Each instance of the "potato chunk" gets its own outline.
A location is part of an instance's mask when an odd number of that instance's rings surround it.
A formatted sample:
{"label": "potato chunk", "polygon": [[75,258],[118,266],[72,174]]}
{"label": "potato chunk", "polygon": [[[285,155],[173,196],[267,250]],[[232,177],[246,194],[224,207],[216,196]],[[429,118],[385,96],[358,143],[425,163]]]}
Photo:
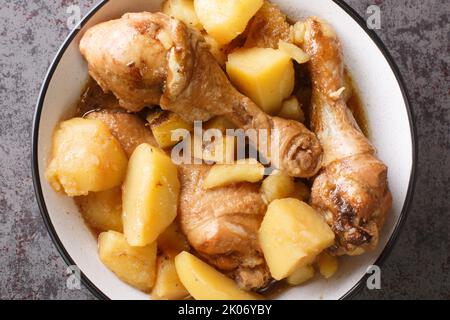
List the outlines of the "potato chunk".
{"label": "potato chunk", "polygon": [[333,244],[334,240],[334,234],[330,228],[318,213],[307,204],[296,199],[287,198],[273,201],[269,206],[259,231],[259,241],[272,276],[275,280],[280,280],[292,274],[296,269],[306,265],[311,264],[318,254],[323,250]]}
{"label": "potato chunk", "polygon": [[156,281],[152,291],[152,298],[158,300],[177,300],[182,299],[190,295],[189,293],[183,285],[180,280],[177,273],[175,266],[175,254],[169,254],[163,253],[157,260],[157,272]]}
{"label": "potato chunk", "polygon": [[72,196],[87,195],[89,191],[96,192],[106,190],[121,185],[125,177],[127,165],[127,156],[117,140],[111,133],[105,124],[98,120],[77,118],[60,123],[53,137],[53,144],[51,160],[46,172],[46,177],[53,188],[57,191],[63,190],[67,195]]}
{"label": "potato chunk", "polygon": [[301,48],[296,45],[287,42],[282,40],[280,40],[278,44],[279,49],[284,52],[297,62],[297,63],[302,64],[307,62],[310,60],[310,56],[304,52]]}
{"label": "potato chunk", "polygon": [[180,187],[177,170],[176,166],[172,163],[171,159],[161,150],[146,144],[142,144],[135,149],[130,159],[127,174],[123,188],[123,215],[124,233],[129,244],[133,246],[144,246],[151,243],[172,223],[176,216],[178,199]]}
{"label": "potato chunk", "polygon": [[257,295],[241,290],[235,282],[188,252],[185,251],[176,256],[175,261],[176,270],[181,281],[190,294],[197,300],[255,300],[260,298]]}
{"label": "potato chunk", "polygon": [[262,183],[261,190],[263,194],[265,200],[269,203],[277,199],[287,198],[294,192],[295,188],[294,179],[285,173],[286,172],[278,171],[273,173],[265,179]]}
{"label": "potato chunk", "polygon": [[185,23],[186,25],[194,28],[200,30],[204,29],[203,28],[196,14],[194,7],[193,0],[166,0],[163,4],[162,8],[162,12]]}
{"label": "potato chunk", "polygon": [[309,280],[314,277],[315,272],[314,268],[310,265],[306,265],[298,268],[290,275],[288,276],[286,280],[289,284],[294,285],[299,285]]}
{"label": "potato chunk", "polygon": [[99,256],[102,262],[123,281],[140,290],[147,292],[152,288],[155,280],[156,268],[156,258],[157,248],[155,243],[142,247],[131,247],[127,242],[123,234],[113,231],[109,231],[100,234],[98,240]]}
{"label": "potato chunk", "polygon": [[336,272],[338,268],[338,261],[337,257],[329,255],[327,252],[323,252],[318,256],[317,261],[317,265],[318,263],[320,273],[327,279],[333,276]]}
{"label": "potato chunk", "polygon": [[291,97],[283,102],[282,105],[281,109],[278,114],[278,118],[279,117],[286,119],[295,120],[300,122],[303,123],[305,122],[305,116],[300,104],[297,98],[295,97]]}
{"label": "potato chunk", "polygon": [[217,42],[223,45],[228,43],[244,31],[249,21],[263,5],[263,0],[194,0],[194,5],[195,11],[201,23],[207,32],[217,40]]}
{"label": "potato chunk", "polygon": [[147,116],[147,120],[149,124],[153,134],[159,146],[164,149],[171,147],[178,143],[182,139],[172,139],[172,131],[179,129],[184,129],[188,131],[193,131],[193,124],[186,121],[175,113],[168,111],[164,111],[158,110],[152,112]]}
{"label": "potato chunk", "polygon": [[99,192],[92,192],[85,196],[76,197],[76,202],[86,222],[93,228],[99,231],[107,231],[112,230],[120,232],[123,232],[122,215],[122,195],[120,186],[112,189]]}
{"label": "potato chunk", "polygon": [[240,91],[251,99],[265,112],[272,115],[276,114],[280,109],[283,100],[292,94],[294,86],[294,69],[292,61],[290,57],[282,51],[268,48],[252,48],[237,50],[228,56],[228,61],[226,65],[226,69],[231,81]]}
{"label": "potato chunk", "polygon": [[256,161],[239,161],[233,164],[217,164],[213,166],[209,171],[203,183],[203,188],[207,189],[229,185],[234,183],[243,182],[251,182],[253,183],[262,180],[264,173],[264,166],[260,163]]}

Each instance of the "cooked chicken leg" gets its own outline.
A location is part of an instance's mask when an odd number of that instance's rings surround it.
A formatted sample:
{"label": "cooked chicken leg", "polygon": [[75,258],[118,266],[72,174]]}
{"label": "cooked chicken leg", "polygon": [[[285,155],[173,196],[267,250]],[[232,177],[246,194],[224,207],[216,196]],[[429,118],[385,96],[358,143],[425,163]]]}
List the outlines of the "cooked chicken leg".
{"label": "cooked chicken leg", "polygon": [[367,249],[372,249],[377,245],[380,231],[391,206],[392,200],[387,181],[387,167],[375,157],[375,150],[367,138],[363,135],[341,95],[343,86],[343,64],[340,44],[335,33],[328,24],[316,18],[308,18],[305,24],[304,49],[311,57],[310,68],[313,85],[312,112],[311,123],[312,128],[318,137],[324,149],[323,169],[315,180],[312,189],[311,200],[313,205],[324,217],[336,234],[336,242],[334,247],[330,248],[331,252],[337,255],[347,254],[352,255],[361,254]]}
{"label": "cooked chicken leg", "polygon": [[131,111],[137,111],[148,105],[158,104],[164,109],[176,112],[187,120],[207,120],[214,115],[225,115],[241,129],[266,129],[269,135],[276,129],[280,134],[278,160],[270,156],[271,140],[263,146],[259,143],[261,153],[276,166],[297,177],[310,177],[316,174],[320,166],[322,154],[322,149],[315,135],[300,123],[269,116],[262,111],[248,98],[239,93],[231,84],[225,74],[211,54],[202,36],[179,21],[160,13],[127,13],[120,19],[102,23],[88,30],[82,39],[80,45],[81,52],[88,62],[90,73],[105,91],[112,91],[120,101],[121,106]]}
{"label": "cooked chicken leg", "polygon": [[179,213],[180,224],[192,247],[206,260],[235,279],[240,286],[249,289],[256,289],[265,286],[269,280],[270,276],[257,240],[257,233],[266,210],[266,205],[259,191],[259,184],[241,183],[224,187],[206,190],[202,188],[203,181],[211,166],[206,165],[183,165],[178,168],[181,184],[181,189]]}

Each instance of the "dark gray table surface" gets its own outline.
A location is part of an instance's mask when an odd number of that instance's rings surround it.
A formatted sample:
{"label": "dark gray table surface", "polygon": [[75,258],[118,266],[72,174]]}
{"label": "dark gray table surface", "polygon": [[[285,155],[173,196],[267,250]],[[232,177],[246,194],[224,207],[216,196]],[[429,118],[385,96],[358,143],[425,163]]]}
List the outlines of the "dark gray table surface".
{"label": "dark gray table surface", "polygon": [[[353,297],[361,299],[380,299],[433,298],[450,299],[450,283],[449,279],[450,259],[449,225],[450,209],[450,84],[449,80],[450,52],[450,2],[446,0],[346,0],[360,15],[365,16],[367,7],[373,3],[381,7],[381,29],[376,31],[393,56],[406,82],[417,127],[419,152],[416,190],[406,223],[394,248],[382,267],[382,289],[376,290],[364,289]],[[67,7],[73,4],[79,5],[84,13],[97,1],[91,0],[36,0],[32,1],[2,0],[0,7],[0,101],[1,105],[0,132],[0,299],[94,299],[93,295],[84,287],[80,290],[68,290],[66,284],[66,266],[52,242],[43,223],[34,195],[30,166],[31,130],[33,113],[40,86],[49,65],[60,45],[70,30],[66,27]]]}

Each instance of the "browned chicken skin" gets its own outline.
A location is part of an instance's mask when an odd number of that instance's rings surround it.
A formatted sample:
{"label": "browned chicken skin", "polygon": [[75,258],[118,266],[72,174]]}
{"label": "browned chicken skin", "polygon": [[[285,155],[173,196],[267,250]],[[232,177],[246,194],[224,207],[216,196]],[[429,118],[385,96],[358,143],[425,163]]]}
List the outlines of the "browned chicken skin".
{"label": "browned chicken skin", "polygon": [[310,177],[316,174],[321,164],[322,149],[315,135],[300,123],[269,116],[262,111],[248,98],[239,93],[231,84],[223,71],[210,53],[206,44],[199,33],[187,27],[182,23],[161,13],[126,13],[122,18],[97,25],[87,31],[81,41],[80,48],[89,65],[89,72],[105,91],[112,91],[120,101],[121,106],[131,111],[137,111],[150,104],[158,104],[164,109],[176,112],[187,120],[207,120],[214,115],[225,115],[241,129],[265,129],[270,133],[275,129],[282,132],[279,143],[281,147],[279,161],[270,158],[270,147],[260,150],[265,157],[275,162],[278,167],[295,177]]}
{"label": "browned chicken skin", "polygon": [[329,25],[317,18],[308,18],[306,22],[306,29],[304,41],[304,49],[311,56],[310,67],[313,87],[311,127],[318,137],[324,150],[323,169],[313,183],[311,198],[312,204],[323,216],[336,234],[336,243],[329,251],[337,255],[347,254],[351,255],[360,254],[367,249],[372,249],[377,245],[380,231],[391,206],[392,200],[387,181],[387,168],[375,155],[375,149],[360,130],[339,91],[344,86],[343,77],[343,64],[340,44],[334,32]]}
{"label": "browned chicken skin", "polygon": [[209,172],[210,165],[181,165],[179,169],[181,188],[179,215],[180,223],[184,232],[193,248],[206,260],[235,279],[240,286],[247,289],[257,289],[265,286],[269,280],[270,276],[257,240],[257,233],[266,210],[266,205],[260,193],[258,184],[241,183],[219,188],[204,190],[202,186],[205,175]]}
{"label": "browned chicken skin", "polygon": [[249,48],[254,47],[278,49],[278,45],[279,39],[290,43],[291,35],[290,24],[287,21],[287,17],[276,5],[269,2],[270,1],[265,1],[263,5],[251,20],[248,25],[245,32],[246,34],[246,38],[244,46]]}

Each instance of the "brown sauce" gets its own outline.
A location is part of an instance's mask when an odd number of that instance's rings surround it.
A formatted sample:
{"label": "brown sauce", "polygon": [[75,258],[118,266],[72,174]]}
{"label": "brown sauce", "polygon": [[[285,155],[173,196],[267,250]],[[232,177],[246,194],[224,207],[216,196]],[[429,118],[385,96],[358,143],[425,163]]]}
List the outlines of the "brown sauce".
{"label": "brown sauce", "polygon": [[352,94],[347,102],[347,106],[352,113],[358,125],[365,136],[369,138],[369,128],[363,104],[360,98],[358,89],[347,69],[345,69],[345,75],[349,81],[351,88]]}

